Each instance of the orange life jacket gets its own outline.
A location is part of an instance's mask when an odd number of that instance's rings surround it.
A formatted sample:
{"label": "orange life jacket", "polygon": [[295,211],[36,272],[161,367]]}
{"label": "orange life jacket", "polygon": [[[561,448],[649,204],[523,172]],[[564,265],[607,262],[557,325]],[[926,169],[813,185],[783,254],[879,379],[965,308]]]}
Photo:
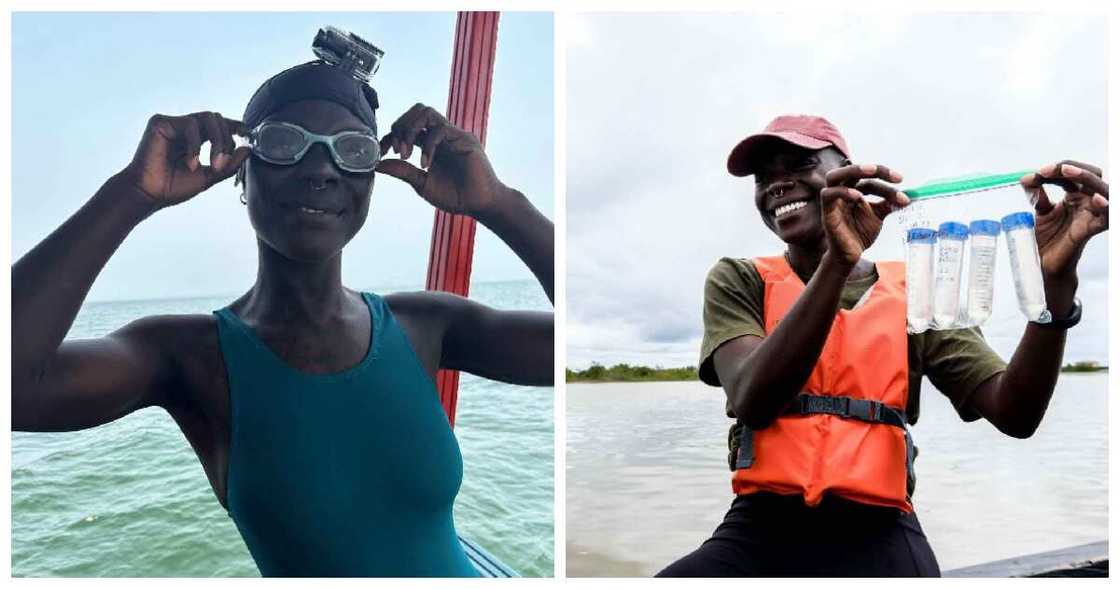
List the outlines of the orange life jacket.
{"label": "orange life jacket", "polygon": [[[818,505],[826,493],[866,504],[892,507],[911,513],[914,448],[905,424],[908,393],[908,355],[906,321],[905,268],[901,262],[877,262],[878,279],[854,309],[838,311],[818,360],[805,386],[805,394],[799,395],[776,420],[763,429],[751,430],[741,423],[742,434],[732,482],[734,492],[741,495],[763,491],[781,494],[801,494],[809,507]],[[772,333],[806,287],[783,256],[755,258],[754,263],[765,285],[763,315],[766,334]]]}

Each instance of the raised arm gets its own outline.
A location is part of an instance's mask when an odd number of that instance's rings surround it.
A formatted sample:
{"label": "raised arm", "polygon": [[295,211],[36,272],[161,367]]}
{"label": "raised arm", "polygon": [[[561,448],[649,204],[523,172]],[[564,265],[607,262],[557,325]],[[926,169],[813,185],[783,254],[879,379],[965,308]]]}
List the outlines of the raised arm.
{"label": "raised arm", "polygon": [[[497,234],[531,270],[545,291],[550,301],[554,301],[554,232],[552,222],[539,212],[523,194],[503,184],[497,177],[477,137],[453,125],[435,109],[418,103],[392,125],[391,132],[381,139],[381,148],[384,154],[391,149],[401,155],[400,159],[382,159],[376,171],[404,180],[423,198],[441,210],[472,216]],[[421,148],[420,168],[407,161],[415,145]]]}
{"label": "raised arm", "polygon": [[[12,266],[12,423],[16,430],[66,430],[95,426],[142,407],[161,403],[169,375],[169,363],[149,340],[156,328],[151,322],[137,322],[101,339],[63,342],[95,278],[132,229],[155,210],[185,201],[233,173],[248,154],[248,149],[233,151],[232,133],[240,123],[223,119],[214,113],[199,113],[182,117],[153,116],[149,122],[132,162],[121,172],[109,179],[75,214]],[[211,140],[214,154],[210,166],[201,166],[198,159],[201,143]]]}
{"label": "raised arm", "polygon": [[[443,210],[472,216],[496,233],[529,267],[552,302],[554,295],[554,225],[521,193],[504,185],[497,177],[477,138],[452,124],[437,111],[418,103],[395,122],[390,133],[381,139],[381,149],[386,153],[391,149],[401,155],[401,159],[382,159],[377,168],[379,172],[404,180],[424,199]],[[553,383],[553,313],[496,310],[464,298],[447,295],[438,299],[446,318],[440,367],[467,371],[481,376],[518,384],[549,385]],[[421,148],[420,168],[407,162],[415,145]]]}
{"label": "raised arm", "polygon": [[554,232],[553,223],[531,204],[524,195],[513,189],[507,189],[507,193],[499,205],[484,213],[480,213],[475,217],[503,240],[531,270],[544,290],[550,302],[554,303]]}
{"label": "raised arm", "polygon": [[[1078,284],[1077,265],[1084,247],[1091,237],[1108,229],[1109,186],[1102,178],[1102,171],[1095,166],[1067,160],[1046,166],[1022,179],[1022,185],[1035,203],[1036,223],[1035,231],[1040,253],[1048,308],[1054,317],[1067,317],[1074,305],[1074,297]],[[986,381],[974,393],[970,403],[979,413],[1006,435],[1023,438],[1033,435],[1042,420],[1058,378],[1064,351],[1067,331],[1028,323],[1006,371]],[[1051,202],[1043,187],[1047,184],[1058,185],[1066,190],[1066,197],[1057,203]]]}
{"label": "raised arm", "polygon": [[[830,171],[820,195],[828,247],[817,269],[796,302],[771,334],[764,338],[748,335],[730,340],[716,349],[713,355],[713,366],[738,418],[753,429],[760,429],[771,423],[802,390],[820,356],[838,309],[842,288],[851,270],[878,235],[884,218],[895,208],[908,202],[893,188],[879,182],[864,182],[858,189],[848,187],[865,178],[879,178],[896,182],[902,178],[882,165],[850,165]],[[881,196],[884,200],[873,204],[865,200],[861,190]]]}

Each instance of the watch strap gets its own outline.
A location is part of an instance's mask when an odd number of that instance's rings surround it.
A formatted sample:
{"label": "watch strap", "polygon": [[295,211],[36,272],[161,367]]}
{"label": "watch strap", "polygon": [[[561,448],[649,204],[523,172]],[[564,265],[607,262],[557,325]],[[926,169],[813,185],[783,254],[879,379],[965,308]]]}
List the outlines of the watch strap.
{"label": "watch strap", "polygon": [[1080,300],[1075,297],[1069,313],[1066,317],[1053,317],[1049,323],[1036,323],[1039,327],[1047,329],[1060,330],[1065,330],[1074,327],[1080,322],[1082,315],[1082,305]]}

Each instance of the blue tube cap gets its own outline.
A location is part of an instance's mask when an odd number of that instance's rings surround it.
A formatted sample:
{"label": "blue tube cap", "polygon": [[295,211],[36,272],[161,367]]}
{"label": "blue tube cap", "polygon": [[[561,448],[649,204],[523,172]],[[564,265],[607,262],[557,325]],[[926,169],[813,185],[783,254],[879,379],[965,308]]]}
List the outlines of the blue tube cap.
{"label": "blue tube cap", "polygon": [[938,233],[940,239],[956,239],[960,240],[967,239],[969,235],[969,227],[961,223],[953,222],[945,222],[940,225]]}
{"label": "blue tube cap", "polygon": [[908,242],[927,243],[932,244],[936,242],[936,232],[929,228],[913,228],[907,231],[906,241]]}
{"label": "blue tube cap", "polygon": [[1034,217],[1032,213],[1028,212],[1018,212],[1006,216],[1002,218],[1002,227],[1005,232],[1021,227],[1032,229],[1035,225]]}
{"label": "blue tube cap", "polygon": [[1001,226],[999,222],[991,220],[978,220],[970,222],[969,229],[972,234],[989,235],[994,236],[1000,234]]}

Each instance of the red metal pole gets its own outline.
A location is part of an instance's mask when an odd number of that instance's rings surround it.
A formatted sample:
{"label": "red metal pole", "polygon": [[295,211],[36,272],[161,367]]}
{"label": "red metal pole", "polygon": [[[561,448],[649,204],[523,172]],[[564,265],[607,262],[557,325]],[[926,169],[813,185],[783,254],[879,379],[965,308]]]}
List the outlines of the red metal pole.
{"label": "red metal pole", "polygon": [[[458,12],[447,112],[450,122],[478,136],[484,146],[485,140],[499,16],[499,12]],[[437,210],[434,221],[426,288],[456,293],[464,296],[468,295],[475,231],[474,219]],[[440,369],[437,375],[437,388],[450,424],[454,426],[459,378],[459,372]]]}

